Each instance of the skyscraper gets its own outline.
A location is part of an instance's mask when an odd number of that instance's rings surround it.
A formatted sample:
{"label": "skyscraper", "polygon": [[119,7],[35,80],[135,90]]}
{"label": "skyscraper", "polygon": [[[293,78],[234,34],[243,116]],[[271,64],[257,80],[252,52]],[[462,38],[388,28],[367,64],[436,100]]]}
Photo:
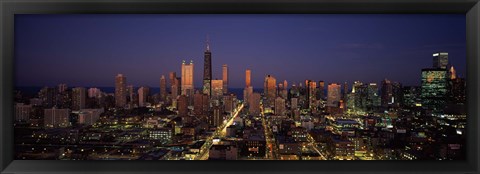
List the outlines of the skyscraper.
{"label": "skyscraper", "polygon": [[251,85],[251,71],[252,70],[248,69],[246,71],[246,87],[250,87]]}
{"label": "skyscraper", "polygon": [[254,115],[255,116],[259,114],[260,114],[260,103],[261,95],[258,93],[252,93],[252,94],[249,101],[249,110],[250,114]]}
{"label": "skyscraper", "polygon": [[180,95],[177,100],[177,105],[178,115],[182,117],[187,116],[188,116],[188,100],[186,96],[184,95]]}
{"label": "skyscraper", "polygon": [[212,92],[211,94],[211,98],[215,100],[221,100],[223,95],[223,80],[219,80],[215,79],[217,80],[212,80],[211,83]]}
{"label": "skyscraper", "polygon": [[276,93],[277,88],[276,85],[276,80],[273,76],[269,75],[268,74],[265,78],[264,83],[264,93],[266,98],[266,102],[264,104],[265,107],[273,107],[274,105],[275,100],[277,91]]}
{"label": "skyscraper", "polygon": [[181,93],[182,95],[186,95],[188,97],[193,97],[194,91],[193,78],[194,66],[193,61],[189,61],[191,62],[188,64],[185,63],[185,61],[182,62],[181,71]]}
{"label": "skyscraper", "polygon": [[204,66],[203,87],[202,89],[204,94],[206,94],[210,96],[212,91],[211,90],[212,71],[212,67],[211,58],[212,54],[210,51],[208,36],[207,35],[206,48],[206,49],[204,53]]}
{"label": "skyscraper", "polygon": [[209,96],[205,94],[201,93],[197,93],[195,94],[194,95],[194,111],[197,117],[198,116],[199,116],[207,114],[209,107]]}
{"label": "skyscraper", "polygon": [[315,81],[309,80],[308,81],[307,85],[307,89],[308,93],[307,91],[308,105],[310,107],[314,107],[314,104],[316,100],[316,89],[317,91],[316,87],[317,85]]}
{"label": "skyscraper", "polygon": [[421,93],[422,107],[431,111],[432,114],[435,115],[441,114],[445,106],[445,103],[447,91],[447,70],[438,68],[432,69],[426,68],[428,69],[422,69]]}
{"label": "skyscraper", "polygon": [[143,107],[147,106],[149,94],[150,93],[150,89],[147,87],[143,87],[143,86],[138,89],[138,95],[139,101],[138,105],[139,107]]}
{"label": "skyscraper", "polygon": [[323,81],[319,81],[318,87],[318,91],[316,92],[318,92],[317,99],[324,100],[325,100],[325,82]]}
{"label": "skyscraper", "polygon": [[161,101],[165,101],[166,99],[167,92],[166,89],[166,80],[164,75],[162,75],[160,79],[160,93]]}
{"label": "skyscraper", "polygon": [[327,98],[327,104],[325,105],[332,107],[339,107],[339,103],[341,99],[341,85],[337,83],[331,83],[328,85]]}
{"label": "skyscraper", "polygon": [[225,63],[223,66],[222,64],[222,72],[223,88],[223,93],[226,94],[228,93],[228,67]]}
{"label": "skyscraper", "polygon": [[244,91],[244,96],[243,98],[246,104],[250,104],[249,101],[250,98],[253,93],[253,87],[251,85],[251,70],[249,69],[246,70],[246,77],[245,75],[246,82],[245,80],[246,84]]}
{"label": "skyscraper", "polygon": [[393,100],[393,89],[391,81],[387,79],[385,79],[380,83],[382,83],[381,92],[381,103],[382,107],[388,107],[389,105],[389,104],[393,103],[392,98]]}
{"label": "skyscraper", "polygon": [[73,110],[77,110],[84,109],[86,104],[86,96],[87,96],[86,92],[86,88],[81,87],[77,87],[72,89],[72,108]]}
{"label": "skyscraper", "polygon": [[448,53],[444,52],[437,52],[439,53],[434,53],[433,56],[433,68],[446,69],[448,64]]}
{"label": "skyscraper", "polygon": [[126,103],[126,99],[127,95],[126,90],[126,77],[122,74],[118,74],[115,79],[115,106],[118,107],[125,107]]}
{"label": "skyscraper", "polygon": [[281,97],[277,97],[275,100],[275,115],[283,116],[285,113],[285,99],[284,99]]}

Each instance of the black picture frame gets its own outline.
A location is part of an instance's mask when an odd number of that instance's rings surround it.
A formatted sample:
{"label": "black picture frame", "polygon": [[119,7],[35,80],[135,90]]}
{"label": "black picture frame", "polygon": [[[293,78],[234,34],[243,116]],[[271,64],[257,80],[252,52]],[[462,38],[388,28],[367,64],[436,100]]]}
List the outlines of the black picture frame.
{"label": "black picture frame", "polygon": [[[0,50],[1,55],[0,64],[0,169],[1,173],[172,173],[257,173],[407,173],[479,173],[479,153],[479,102],[480,96],[478,84],[480,80],[479,76],[480,26],[480,7],[479,0],[295,0],[250,0],[246,1],[234,0],[103,0],[96,1],[89,0],[0,0],[1,23]],[[468,102],[467,135],[467,160],[463,161],[54,161],[32,160],[13,160],[13,129],[14,49],[14,14],[135,14],[137,13],[146,14],[157,13],[180,14],[223,14],[232,13],[239,14],[316,13],[381,14],[385,13],[394,14],[434,14],[447,13],[466,14],[467,36],[467,98]]]}

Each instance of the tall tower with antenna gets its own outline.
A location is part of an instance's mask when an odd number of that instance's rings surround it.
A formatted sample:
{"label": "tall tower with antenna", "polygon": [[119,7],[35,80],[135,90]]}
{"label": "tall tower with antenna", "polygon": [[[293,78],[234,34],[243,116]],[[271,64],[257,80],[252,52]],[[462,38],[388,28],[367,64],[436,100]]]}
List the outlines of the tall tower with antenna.
{"label": "tall tower with antenna", "polygon": [[206,49],[204,53],[204,70],[203,83],[203,87],[202,89],[203,93],[209,95],[207,96],[211,96],[211,90],[212,72],[211,55],[209,43],[209,38],[207,34],[206,43]]}

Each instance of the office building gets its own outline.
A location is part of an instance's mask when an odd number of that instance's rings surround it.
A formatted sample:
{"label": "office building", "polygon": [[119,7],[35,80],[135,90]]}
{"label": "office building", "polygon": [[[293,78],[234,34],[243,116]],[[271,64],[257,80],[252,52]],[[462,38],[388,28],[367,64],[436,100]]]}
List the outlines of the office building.
{"label": "office building", "polygon": [[264,107],[273,107],[274,105],[275,100],[277,92],[276,91],[277,89],[276,84],[276,80],[273,76],[269,75],[268,74],[265,78],[264,83],[264,93],[266,100],[265,104],[264,102]]}
{"label": "office building", "polygon": [[182,62],[181,71],[181,93],[182,95],[186,95],[188,97],[193,97],[194,91],[193,79],[194,75],[194,66],[193,61],[190,61],[189,65],[188,63],[187,65],[185,61]]}
{"label": "office building", "polygon": [[61,109],[53,108],[51,109],[44,109],[44,127],[47,128],[51,128],[66,127],[70,125],[69,118],[70,113],[70,109]]}
{"label": "office building", "polygon": [[86,105],[86,99],[87,95],[86,93],[86,89],[82,87],[77,87],[72,89],[72,108],[73,110],[77,110],[84,109]]}
{"label": "office building", "polygon": [[166,87],[166,80],[164,75],[162,75],[160,79],[160,97],[161,101],[164,101],[165,103],[167,94]]}
{"label": "office building", "polygon": [[222,64],[222,72],[223,88],[223,93],[226,94],[228,93],[228,67],[225,63],[223,66]]}
{"label": "office building", "polygon": [[327,98],[327,104],[325,105],[332,107],[339,107],[340,102],[341,98],[341,85],[337,83],[331,83],[328,85]]}
{"label": "office building", "polygon": [[125,106],[127,103],[126,78],[123,74],[118,74],[115,79],[115,106],[118,107],[125,107]]}
{"label": "office building", "polygon": [[444,52],[433,53],[433,68],[444,69],[446,69],[449,62],[448,61],[448,53]]}
{"label": "office building", "polygon": [[214,100],[221,100],[223,95],[223,80],[219,80],[215,79],[217,80],[212,80],[211,83],[211,91],[212,93],[211,98]]}
{"label": "office building", "polygon": [[210,47],[208,37],[207,38],[206,45],[206,49],[204,53],[204,66],[203,83],[203,87],[202,89],[203,93],[208,95],[209,96],[210,96],[212,91],[211,90],[212,71],[212,59],[211,61],[212,54],[210,51]]}
{"label": "office building", "polygon": [[138,89],[138,102],[139,100],[138,105],[140,107],[145,107],[147,106],[149,101],[148,99],[150,95],[150,89],[149,87],[145,87],[143,86]]}

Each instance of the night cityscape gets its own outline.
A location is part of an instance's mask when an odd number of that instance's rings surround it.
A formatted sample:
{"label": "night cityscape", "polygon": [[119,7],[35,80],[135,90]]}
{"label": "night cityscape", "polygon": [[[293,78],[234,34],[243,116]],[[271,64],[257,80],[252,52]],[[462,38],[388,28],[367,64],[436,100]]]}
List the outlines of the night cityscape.
{"label": "night cityscape", "polygon": [[[203,16],[159,15],[163,19],[147,24],[135,24],[153,20],[156,16],[132,16],[98,15],[96,19],[88,15],[24,15],[16,18],[15,35],[16,76],[15,105],[15,159],[20,160],[466,160],[466,133],[465,25],[455,25],[465,23],[463,15],[365,15],[360,17],[335,15],[293,16],[244,16],[240,15],[224,16],[207,15]],[[338,47],[322,45],[331,40],[338,40]],[[440,21],[450,24],[445,27],[429,27]],[[356,22],[363,24],[347,29],[343,25]],[[225,39],[219,38],[230,33],[242,33]],[[157,33],[165,32],[160,38],[154,38]],[[351,34],[337,34],[347,30]]]}

